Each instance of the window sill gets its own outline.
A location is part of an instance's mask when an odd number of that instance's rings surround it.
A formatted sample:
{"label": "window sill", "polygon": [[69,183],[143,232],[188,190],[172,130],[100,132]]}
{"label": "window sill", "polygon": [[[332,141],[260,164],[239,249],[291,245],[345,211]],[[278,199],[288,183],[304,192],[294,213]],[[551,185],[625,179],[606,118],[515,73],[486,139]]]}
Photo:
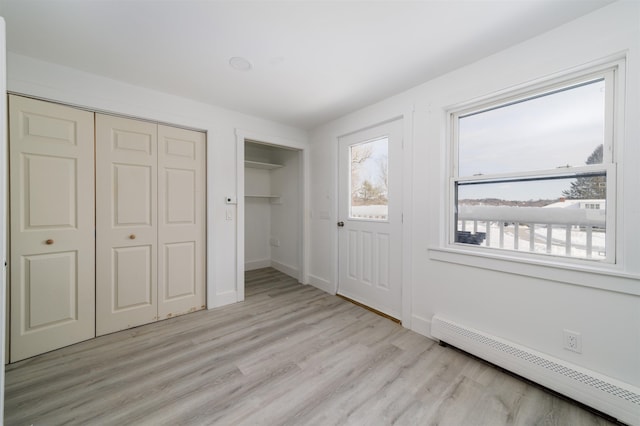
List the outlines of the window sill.
{"label": "window sill", "polygon": [[633,295],[640,296],[640,276],[622,272],[607,264],[589,265],[558,262],[552,260],[525,258],[499,253],[481,253],[477,251],[454,247],[429,247],[427,251],[430,259],[438,261],[451,263],[536,278]]}

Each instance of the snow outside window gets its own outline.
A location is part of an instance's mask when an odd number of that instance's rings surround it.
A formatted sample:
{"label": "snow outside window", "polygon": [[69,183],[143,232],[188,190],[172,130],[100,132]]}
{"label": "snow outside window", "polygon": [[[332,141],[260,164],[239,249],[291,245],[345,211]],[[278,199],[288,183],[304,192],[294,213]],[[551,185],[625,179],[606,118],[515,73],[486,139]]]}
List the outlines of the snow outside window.
{"label": "snow outside window", "polygon": [[503,250],[596,261],[615,262],[615,165],[613,161],[613,130],[615,67],[604,71],[587,75],[520,95],[453,112],[451,116],[453,144],[451,188],[452,216],[451,243],[469,248]]}

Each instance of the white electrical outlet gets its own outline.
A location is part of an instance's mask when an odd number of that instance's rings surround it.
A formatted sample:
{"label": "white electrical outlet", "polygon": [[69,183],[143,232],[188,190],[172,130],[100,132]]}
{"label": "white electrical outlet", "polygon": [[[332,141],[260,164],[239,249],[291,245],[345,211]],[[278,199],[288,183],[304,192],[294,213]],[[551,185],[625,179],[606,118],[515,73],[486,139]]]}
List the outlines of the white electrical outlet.
{"label": "white electrical outlet", "polygon": [[581,334],[577,332],[565,329],[563,331],[563,343],[564,341],[563,347],[568,350],[578,353],[582,353],[582,345]]}

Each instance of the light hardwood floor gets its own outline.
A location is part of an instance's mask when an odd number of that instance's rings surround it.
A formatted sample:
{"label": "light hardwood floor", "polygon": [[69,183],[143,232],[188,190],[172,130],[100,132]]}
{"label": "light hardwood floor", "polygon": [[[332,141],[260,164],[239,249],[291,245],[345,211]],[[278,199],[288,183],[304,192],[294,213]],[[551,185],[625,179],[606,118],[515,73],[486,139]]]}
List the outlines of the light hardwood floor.
{"label": "light hardwood floor", "polygon": [[300,285],[293,279],[269,268],[247,273],[246,302],[208,311],[202,311],[94,339],[7,366],[5,422],[9,425],[46,425],[69,424],[92,425],[207,425],[389,425],[603,425],[611,423],[575,405],[453,349],[445,348],[384,318],[313,287]]}

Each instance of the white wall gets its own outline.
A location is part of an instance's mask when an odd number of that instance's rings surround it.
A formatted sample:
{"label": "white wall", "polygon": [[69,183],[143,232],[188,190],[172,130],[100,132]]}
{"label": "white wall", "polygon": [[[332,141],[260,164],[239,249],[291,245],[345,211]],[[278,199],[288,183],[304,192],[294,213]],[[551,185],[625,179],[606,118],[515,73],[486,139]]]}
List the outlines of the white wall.
{"label": "white wall", "polygon": [[[245,244],[245,270],[249,270],[271,266],[271,251],[269,242],[271,223],[271,204],[269,198],[255,197],[245,197],[245,234],[244,238]],[[268,195],[272,194],[271,183],[271,174],[270,170],[245,167],[245,194],[254,195]],[[263,162],[272,162],[271,158],[262,158],[248,157],[248,148],[245,152],[245,159]]]}
{"label": "white wall", "polygon": [[245,270],[251,270],[271,266],[271,248],[269,244],[271,221],[271,206],[269,198],[245,198]]}
{"label": "white wall", "polygon": [[[270,147],[267,154],[260,157],[254,148],[248,147],[245,152],[246,159],[283,165],[283,167],[270,170],[245,168],[245,194],[272,194],[280,197],[276,199],[245,197],[245,269],[248,270],[271,266],[291,276],[301,279],[300,274],[301,255],[300,238],[302,231],[301,224],[302,182],[300,164],[300,151]],[[276,245],[269,244],[271,239],[277,241]]]}
{"label": "white wall", "polygon": [[279,247],[271,247],[271,255],[272,265],[277,269],[300,280],[300,257],[301,213],[301,196],[300,151],[280,150],[278,154],[278,163],[285,166],[272,171],[271,186],[274,194],[281,196],[277,203],[271,205],[271,221],[270,236],[279,241]]}
{"label": "white wall", "polygon": [[[236,129],[297,141],[306,145],[308,135],[304,131],[209,105],[112,80],[80,71],[14,54],[9,52],[7,60],[8,90],[14,92],[57,101],[69,104],[200,129],[207,132],[207,297],[208,308],[238,301],[237,292],[236,245],[236,205],[225,205],[224,198],[229,195],[236,196],[238,190],[236,186]],[[233,220],[225,220],[227,210],[231,211]]]}
{"label": "white wall", "polygon": [[[402,254],[407,258],[403,289],[411,295],[409,327],[429,337],[431,316],[437,314],[634,385],[640,384],[640,229],[632,227],[640,216],[640,199],[637,186],[640,181],[640,104],[640,2],[620,1],[519,45],[448,74],[316,129],[311,134],[311,190],[314,195],[311,205],[311,247],[309,273],[311,283],[328,291],[336,289],[337,137],[411,111],[413,123],[405,132],[405,147],[412,161],[404,166],[409,172],[405,186],[405,227],[410,227],[409,248]],[[625,55],[627,59],[625,127],[617,150],[624,162],[617,170],[623,182],[619,189],[621,226],[619,260],[614,272],[597,273],[593,271],[513,263],[450,253],[440,250],[444,243],[445,193],[447,187],[445,162],[446,142],[446,107],[495,93],[604,58]],[[578,354],[562,349],[562,330],[566,328],[582,333],[583,354]]]}

